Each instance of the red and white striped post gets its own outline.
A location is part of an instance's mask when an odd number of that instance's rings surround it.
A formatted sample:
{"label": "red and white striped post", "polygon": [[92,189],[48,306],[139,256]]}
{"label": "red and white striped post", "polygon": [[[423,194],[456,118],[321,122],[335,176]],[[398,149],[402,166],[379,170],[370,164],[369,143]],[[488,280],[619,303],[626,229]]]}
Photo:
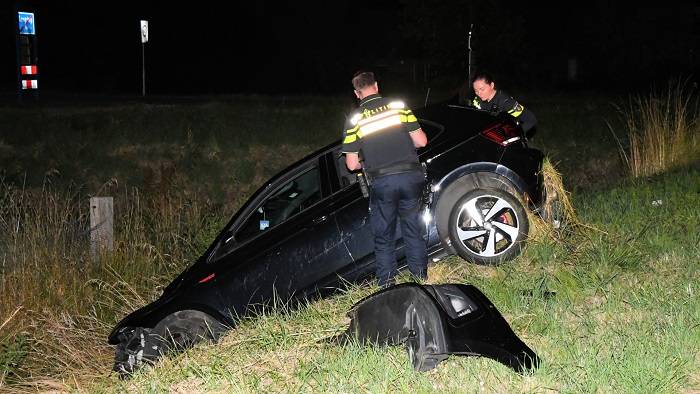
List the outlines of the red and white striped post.
{"label": "red and white striped post", "polygon": [[22,78],[21,82],[21,86],[22,90],[29,90],[38,89],[38,80],[36,77],[38,73],[36,65],[22,65],[20,68]]}

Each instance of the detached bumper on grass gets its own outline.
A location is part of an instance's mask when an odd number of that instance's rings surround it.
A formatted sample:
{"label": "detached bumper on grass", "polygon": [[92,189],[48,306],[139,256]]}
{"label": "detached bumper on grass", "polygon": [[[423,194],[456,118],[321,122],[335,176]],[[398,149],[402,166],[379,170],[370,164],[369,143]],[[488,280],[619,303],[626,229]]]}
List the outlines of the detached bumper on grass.
{"label": "detached bumper on grass", "polygon": [[414,369],[418,371],[429,371],[451,354],[487,357],[496,360],[521,373],[538,367],[540,359],[528,346],[519,339],[496,308],[484,294],[474,286],[461,284],[430,285],[422,286],[411,282],[386,289],[371,295],[354,305],[348,314],[352,320],[347,330],[331,340],[340,344],[355,340],[361,344],[392,345],[405,344]]}

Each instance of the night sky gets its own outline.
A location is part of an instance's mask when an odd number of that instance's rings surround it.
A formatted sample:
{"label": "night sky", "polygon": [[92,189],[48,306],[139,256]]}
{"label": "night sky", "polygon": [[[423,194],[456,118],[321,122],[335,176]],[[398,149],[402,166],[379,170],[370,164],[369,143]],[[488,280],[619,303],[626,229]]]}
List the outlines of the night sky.
{"label": "night sky", "polygon": [[[651,82],[660,82],[676,76],[690,76],[700,70],[700,5],[692,1],[666,1],[642,6],[616,5],[604,0],[545,6],[531,2],[481,1],[451,1],[377,0],[369,2],[333,1],[260,1],[249,2],[95,1],[6,1],[2,6],[2,61],[0,92],[16,92],[15,9],[34,12],[36,17],[41,90],[53,92],[115,94],[139,94],[141,89],[141,49],[139,19],[148,19],[150,39],[145,48],[148,94],[305,93],[322,94],[344,92],[350,88],[348,78],[359,68],[376,69],[381,77],[425,85],[466,71],[468,25],[475,24],[472,45],[477,66],[491,71],[514,86],[542,89],[567,87],[610,88],[648,87]],[[576,76],[570,79],[568,65],[575,58]]]}

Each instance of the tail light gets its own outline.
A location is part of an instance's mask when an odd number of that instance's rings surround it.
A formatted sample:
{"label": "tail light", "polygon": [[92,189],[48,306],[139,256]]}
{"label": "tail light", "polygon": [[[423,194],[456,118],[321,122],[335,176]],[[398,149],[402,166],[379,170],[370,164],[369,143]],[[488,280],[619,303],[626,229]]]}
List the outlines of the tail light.
{"label": "tail light", "polygon": [[513,125],[505,123],[498,123],[481,132],[481,134],[488,139],[503,146],[506,146],[521,139],[520,133],[517,128]]}

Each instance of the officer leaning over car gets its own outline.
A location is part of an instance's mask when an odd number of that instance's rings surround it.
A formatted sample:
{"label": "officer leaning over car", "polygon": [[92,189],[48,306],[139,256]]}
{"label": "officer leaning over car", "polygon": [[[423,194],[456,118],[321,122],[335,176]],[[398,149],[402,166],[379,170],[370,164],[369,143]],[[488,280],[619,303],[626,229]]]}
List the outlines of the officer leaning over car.
{"label": "officer leaning over car", "polygon": [[359,100],[359,107],[346,119],[343,137],[343,152],[346,156],[346,165],[350,171],[362,169],[370,184],[370,222],[373,230],[376,261],[376,276],[381,287],[389,287],[395,283],[395,277],[398,272],[395,251],[395,234],[397,215],[400,220],[407,264],[412,275],[421,280],[427,279],[427,254],[420,214],[421,199],[425,178],[415,149],[427,145],[427,138],[413,113],[402,101],[385,98],[380,95],[377,82],[372,72],[362,71],[355,74],[352,80],[355,94]]}
{"label": "officer leaning over car", "polygon": [[472,85],[475,95],[471,104],[478,109],[487,111],[495,115],[499,113],[504,112],[515,118],[528,138],[534,136],[537,121],[535,115],[530,111],[505,92],[496,89],[495,83],[491,75],[485,72],[477,72],[472,79]]}

